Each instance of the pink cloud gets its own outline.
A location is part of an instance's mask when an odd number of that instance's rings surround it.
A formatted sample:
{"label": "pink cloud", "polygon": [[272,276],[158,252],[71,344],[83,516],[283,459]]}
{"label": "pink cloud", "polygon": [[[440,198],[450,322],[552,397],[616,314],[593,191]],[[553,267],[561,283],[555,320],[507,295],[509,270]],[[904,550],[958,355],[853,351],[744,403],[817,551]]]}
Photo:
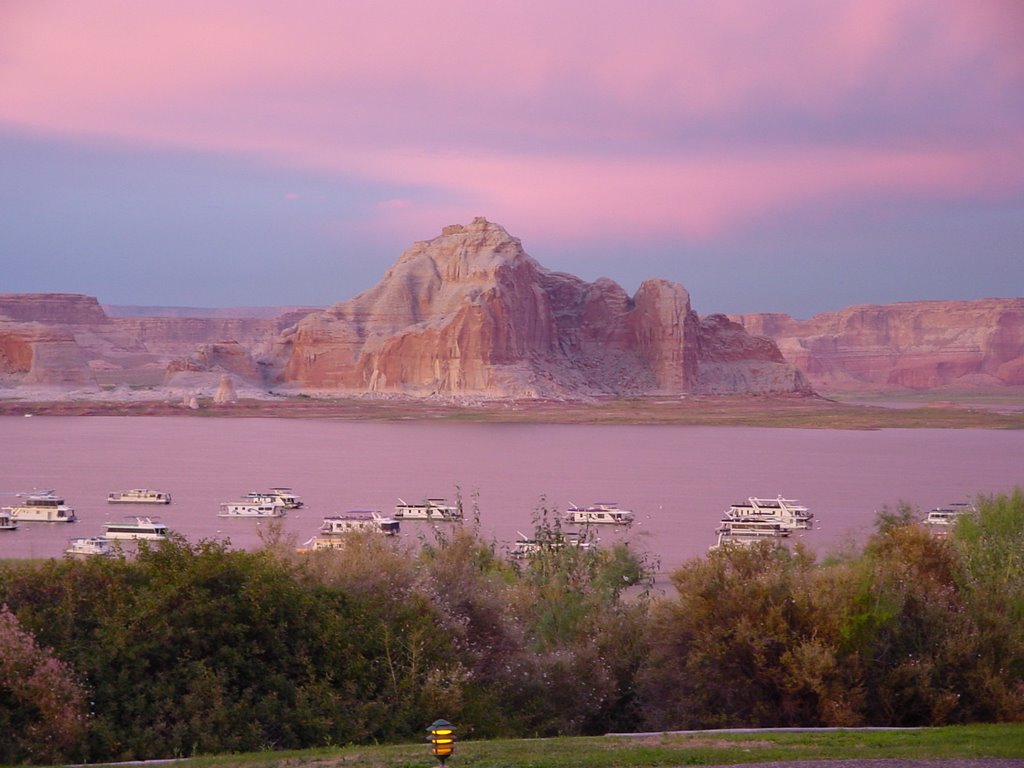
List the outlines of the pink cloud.
{"label": "pink cloud", "polygon": [[[0,70],[0,123],[43,133],[252,156],[264,162],[325,170],[382,184],[437,190],[458,203],[409,205],[401,196],[378,205],[380,216],[424,217],[461,209],[567,233],[627,227],[704,238],[806,202],[900,194],[917,196],[996,195],[1024,189],[1024,175],[1004,158],[1024,145],[1018,113],[1002,105],[1024,85],[1019,6],[1013,2],[945,3],[885,0],[684,3],[656,0],[639,5],[578,3],[383,2],[371,4],[248,2],[154,4],[65,0],[37,6],[26,2],[1,21],[4,66]],[[927,127],[928,134],[916,138],[904,115]],[[993,104],[1005,112],[972,117]],[[961,110],[949,107],[950,98],[966,100]]]}

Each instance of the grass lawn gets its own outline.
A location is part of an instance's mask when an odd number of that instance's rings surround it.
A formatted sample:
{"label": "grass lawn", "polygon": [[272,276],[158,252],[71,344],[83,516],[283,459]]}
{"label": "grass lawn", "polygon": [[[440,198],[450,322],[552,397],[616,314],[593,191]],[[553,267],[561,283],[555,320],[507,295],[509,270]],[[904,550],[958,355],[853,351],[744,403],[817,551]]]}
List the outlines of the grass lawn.
{"label": "grass lawn", "polygon": [[[467,741],[457,743],[454,755],[447,764],[451,768],[619,768],[698,765],[718,765],[820,759],[911,759],[1024,758],[1024,724],[1001,724],[901,730],[869,730],[718,732],[517,740]],[[190,765],[224,768],[430,768],[436,764],[425,741],[421,744],[366,747],[327,748],[290,752],[270,752],[199,758],[189,761]]]}

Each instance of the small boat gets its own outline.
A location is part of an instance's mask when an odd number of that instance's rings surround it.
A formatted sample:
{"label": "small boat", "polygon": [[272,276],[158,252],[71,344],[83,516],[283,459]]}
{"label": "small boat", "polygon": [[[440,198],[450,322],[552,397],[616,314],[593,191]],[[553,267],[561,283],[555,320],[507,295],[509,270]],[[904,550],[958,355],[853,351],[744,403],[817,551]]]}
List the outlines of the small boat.
{"label": "small boat", "polygon": [[717,541],[708,548],[709,553],[730,547],[747,548],[752,546],[758,542],[765,540],[761,537],[753,536],[734,535],[719,528],[717,531]]}
{"label": "small boat", "polygon": [[105,536],[74,538],[69,540],[69,546],[65,549],[65,553],[70,556],[79,558],[94,557],[111,557],[114,553],[112,542]]}
{"label": "small boat", "polygon": [[394,518],[381,516],[378,512],[367,510],[353,510],[342,514],[325,517],[317,535],[313,537],[303,545],[302,551],[314,550],[337,549],[344,547],[348,534],[359,533],[372,533],[390,536],[398,535],[400,531],[400,522]]}
{"label": "small boat", "polygon": [[763,519],[779,523],[784,528],[790,530],[803,530],[812,528],[813,514],[807,508],[795,500],[779,497],[772,499],[767,499],[751,497],[746,501],[733,504],[725,514],[725,518],[732,519]]}
{"label": "small boat", "polygon": [[13,520],[11,515],[7,508],[0,510],[0,531],[12,531],[18,528],[17,522]]}
{"label": "small boat", "polygon": [[957,521],[962,515],[977,511],[972,503],[964,502],[956,502],[944,507],[938,507],[931,510],[927,515],[924,522],[936,535],[946,535],[956,525]]}
{"label": "small boat", "polygon": [[581,536],[577,533],[565,532],[554,536],[546,543],[529,538],[520,532],[520,539],[514,543],[509,552],[509,556],[514,559],[526,559],[541,552],[546,547],[555,550],[568,546],[584,551],[593,550],[597,544],[592,540]]}
{"label": "small boat", "polygon": [[631,525],[634,519],[634,515],[632,511],[619,508],[616,503],[596,503],[587,507],[579,507],[574,504],[570,505],[563,515],[563,521],[568,524],[583,525],[600,524],[623,525]]}
{"label": "small boat", "polygon": [[276,518],[283,517],[286,513],[285,506],[277,502],[265,503],[243,500],[236,502],[225,502],[220,504],[218,516],[229,518]]}
{"label": "small boat", "polygon": [[167,526],[154,518],[146,517],[133,517],[121,522],[108,522],[104,524],[106,539],[140,539],[159,540],[166,539],[170,532]]}
{"label": "small boat", "polygon": [[416,520],[457,521],[462,520],[463,516],[461,508],[450,504],[447,500],[438,498],[428,498],[418,503],[408,503],[401,499],[395,509],[394,517],[399,519]]}
{"label": "small boat", "polygon": [[252,502],[268,504],[278,503],[286,509],[296,509],[301,508],[304,504],[300,497],[293,492],[291,488],[285,487],[273,487],[266,491],[254,491],[246,494],[245,499]]}
{"label": "small boat", "polygon": [[121,491],[108,493],[107,503],[147,504],[167,504],[171,503],[171,496],[168,492],[143,489],[132,489]]}
{"label": "small boat", "polygon": [[324,517],[322,525],[319,532],[324,535],[342,535],[353,532],[360,531],[376,532],[391,536],[396,535],[400,532],[400,522],[394,518],[382,516],[378,512],[369,510],[353,510],[342,514]]}
{"label": "small boat", "polygon": [[784,538],[790,536],[791,529],[784,527],[781,523],[771,520],[758,518],[736,519],[723,517],[722,524],[715,532],[721,536],[751,538]]}
{"label": "small boat", "polygon": [[66,505],[64,499],[58,496],[52,491],[47,491],[27,494],[21,503],[2,508],[2,511],[8,513],[13,522],[75,522],[76,518],[74,509]]}

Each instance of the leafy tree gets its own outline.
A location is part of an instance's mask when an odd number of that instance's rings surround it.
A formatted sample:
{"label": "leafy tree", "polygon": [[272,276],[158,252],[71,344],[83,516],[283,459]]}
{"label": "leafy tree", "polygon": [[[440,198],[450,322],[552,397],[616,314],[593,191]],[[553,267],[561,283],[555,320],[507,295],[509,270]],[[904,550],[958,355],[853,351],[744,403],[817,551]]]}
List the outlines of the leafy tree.
{"label": "leafy tree", "polygon": [[979,498],[976,502],[977,513],[960,517],[952,535],[952,542],[958,553],[963,566],[958,576],[958,584],[977,627],[976,657],[965,683],[976,696],[971,719],[986,720],[1024,720],[1024,492],[1018,487],[1010,494]]}
{"label": "leafy tree", "polygon": [[15,615],[4,604],[0,609],[0,728],[5,735],[0,742],[0,762],[7,764],[28,762],[45,763],[65,762],[82,756],[87,723],[87,705],[86,694],[76,679],[72,669],[38,644],[33,636],[23,628]]}
{"label": "leafy tree", "polygon": [[657,602],[653,607],[650,628],[651,657],[640,673],[640,687],[648,720],[656,727],[777,726],[823,724],[830,706],[838,711],[836,704],[823,702],[842,679],[833,639],[818,630],[824,620],[814,589],[815,571],[813,559],[800,548],[794,553],[766,542],[749,548],[726,547],[703,559],[690,561],[672,575],[676,597]]}

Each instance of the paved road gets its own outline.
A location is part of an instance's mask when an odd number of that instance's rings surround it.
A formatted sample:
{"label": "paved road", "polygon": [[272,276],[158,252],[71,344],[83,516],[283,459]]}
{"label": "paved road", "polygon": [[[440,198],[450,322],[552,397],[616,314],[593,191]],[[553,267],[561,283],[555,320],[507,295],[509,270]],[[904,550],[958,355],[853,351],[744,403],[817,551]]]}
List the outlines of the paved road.
{"label": "paved road", "polygon": [[860,759],[838,760],[816,760],[789,762],[772,762],[743,764],[743,768],[1024,768],[1024,758],[1017,759],[1003,758],[986,758],[982,759]]}

